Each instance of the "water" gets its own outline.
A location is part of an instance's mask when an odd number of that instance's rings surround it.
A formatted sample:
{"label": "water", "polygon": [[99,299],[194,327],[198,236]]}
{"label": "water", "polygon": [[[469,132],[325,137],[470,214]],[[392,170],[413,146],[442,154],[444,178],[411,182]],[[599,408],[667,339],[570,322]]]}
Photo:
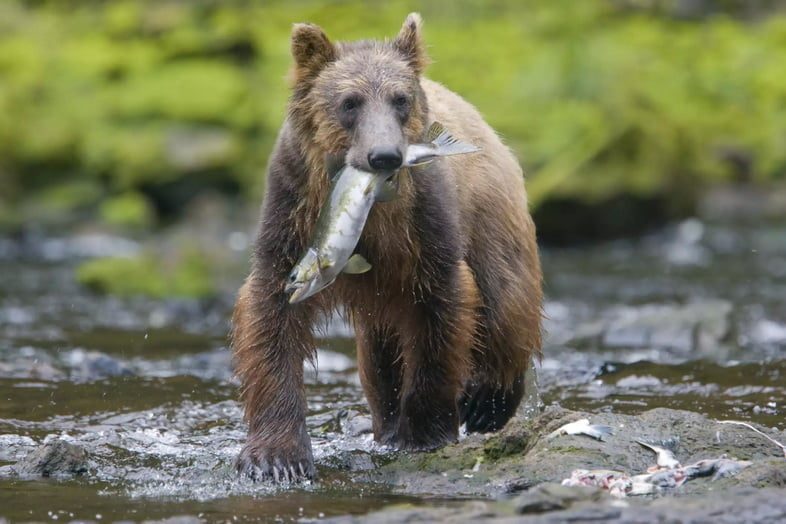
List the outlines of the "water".
{"label": "water", "polygon": [[[367,412],[356,374],[353,343],[339,327],[320,343],[318,370],[307,369],[310,412],[307,420],[321,477],[318,484],[284,490],[236,479],[231,464],[246,435],[225,339],[231,296],[203,304],[115,299],[90,295],[74,284],[72,268],[82,241],[67,240],[23,246],[0,241],[0,515],[11,520],[137,520],[189,515],[211,520],[274,518],[283,520],[368,512],[391,504],[450,505],[451,500],[397,494],[389,487],[356,482],[347,465],[357,458],[385,456],[363,429]],[[661,406],[697,411],[712,417],[745,420],[783,429],[786,394],[786,240],[782,223],[760,223],[734,227],[688,221],[643,239],[588,248],[545,251],[548,344],[539,370],[542,400],[574,409],[635,413]],[[42,443],[61,438],[83,446],[89,453],[88,473],[77,480],[21,479],[10,474],[11,465]],[[106,243],[108,251],[129,243]],[[102,242],[91,242],[91,249],[101,251]],[[48,249],[57,256],[38,256]]]}

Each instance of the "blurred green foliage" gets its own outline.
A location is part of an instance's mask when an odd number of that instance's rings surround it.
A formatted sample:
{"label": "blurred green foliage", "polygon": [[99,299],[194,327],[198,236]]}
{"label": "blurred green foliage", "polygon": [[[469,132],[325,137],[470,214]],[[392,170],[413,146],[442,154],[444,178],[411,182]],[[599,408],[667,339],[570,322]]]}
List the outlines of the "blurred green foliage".
{"label": "blurred green foliage", "polygon": [[176,297],[193,298],[204,298],[215,294],[214,280],[210,270],[209,264],[201,254],[195,251],[186,250],[172,263],[161,263],[159,254],[148,253],[134,258],[102,258],[86,261],[79,265],[76,271],[77,282],[99,293],[108,293],[120,296],[146,295],[156,298]]}
{"label": "blurred green foliage", "polygon": [[670,195],[693,190],[701,183],[725,180],[738,175],[739,165],[728,158],[746,158],[753,180],[764,181],[785,176],[786,160],[786,16],[774,15],[754,21],[739,21],[723,14],[690,21],[664,15],[659,1],[654,9],[641,9],[642,2],[616,0],[440,1],[250,2],[122,0],[109,2],[65,0],[31,2],[4,0],[0,10],[0,221],[15,223],[45,218],[63,207],[114,224],[142,227],[153,224],[157,216],[178,215],[178,209],[167,209],[161,194],[187,185],[221,189],[257,205],[263,188],[265,163],[285,112],[290,24],[307,20],[322,25],[333,39],[394,37],[408,10],[419,10],[425,19],[425,36],[433,62],[428,74],[473,102],[519,155],[526,170],[533,207],[557,196],[596,202],[619,194]]}
{"label": "blurred green foliage", "polygon": [[100,215],[104,222],[111,225],[126,229],[143,229],[151,225],[154,221],[155,217],[155,213],[147,199],[139,193],[135,192],[127,192],[120,195],[106,199],[102,203],[100,207]]}

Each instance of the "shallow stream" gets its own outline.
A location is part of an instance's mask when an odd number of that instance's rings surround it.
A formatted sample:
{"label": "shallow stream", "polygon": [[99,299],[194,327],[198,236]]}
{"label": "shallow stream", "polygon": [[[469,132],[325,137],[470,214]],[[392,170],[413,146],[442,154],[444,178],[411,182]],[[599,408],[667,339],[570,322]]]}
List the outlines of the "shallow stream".
{"label": "shallow stream", "polygon": [[[282,520],[365,513],[391,504],[450,505],[450,499],[397,494],[391,487],[354,483],[342,466],[356,449],[380,453],[365,430],[367,411],[356,374],[353,344],[345,327],[336,324],[321,341],[317,370],[308,369],[309,423],[320,473],[319,484],[281,490],[236,479],[231,464],[245,436],[225,338],[232,297],[228,295],[207,303],[124,300],[92,295],[73,282],[73,266],[80,257],[127,246],[121,239],[75,238],[0,242],[0,516],[12,520],[145,520],[185,514],[210,520],[238,520],[277,517]],[[786,229],[781,222],[730,226],[690,220],[643,238],[584,248],[545,250],[547,342],[539,372],[541,401],[578,410],[635,413],[661,406],[700,412],[711,417],[753,421],[769,427],[786,428]],[[62,438],[84,447],[89,457],[88,473],[74,480],[24,479],[12,475],[11,466],[41,443]]]}

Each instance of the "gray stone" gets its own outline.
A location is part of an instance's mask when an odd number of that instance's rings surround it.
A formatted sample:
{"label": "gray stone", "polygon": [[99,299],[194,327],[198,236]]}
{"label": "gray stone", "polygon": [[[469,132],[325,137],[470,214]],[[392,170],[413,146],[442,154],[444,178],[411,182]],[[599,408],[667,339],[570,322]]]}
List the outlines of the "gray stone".
{"label": "gray stone", "polygon": [[332,469],[353,472],[367,472],[375,469],[376,467],[373,456],[366,452],[357,450],[351,451],[346,450],[333,453],[320,461],[320,466],[328,467]]}
{"label": "gray stone", "polygon": [[513,501],[514,510],[520,514],[541,513],[551,511],[567,509],[579,502],[596,501],[609,498],[606,494],[598,488],[589,486],[565,486],[555,483],[544,483],[533,488],[516,497]]}
{"label": "gray stone", "polygon": [[578,501],[566,509],[512,516],[509,502],[471,502],[445,507],[420,508],[409,506],[394,506],[362,516],[347,516],[332,518],[321,521],[333,524],[427,522],[476,522],[500,524],[514,523],[537,524],[560,524],[568,522],[629,523],[693,523],[734,524],[742,522],[759,523],[773,523],[786,521],[786,489],[771,488],[760,490],[744,487],[739,489],[710,492],[706,496],[693,498],[683,497],[678,499],[673,497],[619,501],[603,498],[593,501]]}
{"label": "gray stone", "polygon": [[[754,482],[761,487],[782,486],[782,476],[786,476],[786,461],[778,447],[749,429],[740,426],[719,424],[697,413],[660,408],[635,415],[573,412],[559,408],[550,408],[538,417],[528,420],[516,417],[498,435],[469,435],[459,443],[428,453],[399,453],[374,470],[356,473],[356,480],[382,483],[393,486],[403,493],[454,496],[499,496],[520,491],[546,482],[559,483],[577,469],[613,469],[633,475],[644,472],[656,462],[652,452],[635,443],[636,439],[659,440],[674,437],[680,437],[680,446],[676,458],[684,464],[722,456],[751,461],[752,465],[736,476],[717,480],[705,479],[691,480],[675,491],[680,493],[697,494],[724,487],[731,489]],[[587,417],[592,424],[604,424],[612,427],[615,431],[602,442],[580,435],[562,435],[551,438],[546,437],[563,425]],[[786,438],[782,431],[759,428],[782,443]]]}
{"label": "gray stone", "polygon": [[347,435],[353,437],[357,437],[364,434],[368,434],[372,433],[372,420],[370,416],[364,415],[353,410],[349,410],[346,417],[341,423],[342,431]]}
{"label": "gray stone", "polygon": [[633,308],[620,308],[612,312],[601,342],[603,346],[611,348],[658,348],[675,350],[681,353],[714,351],[730,334],[730,315],[733,308],[729,302],[721,300],[704,300],[681,305],[649,305]]}
{"label": "gray stone", "polygon": [[715,221],[752,221],[767,218],[771,219],[786,217],[786,185],[781,184],[764,187],[741,185],[717,186],[702,192],[702,197],[699,202],[699,215]]}
{"label": "gray stone", "polygon": [[69,477],[83,474],[88,471],[87,453],[83,448],[62,440],[57,440],[38,447],[15,465],[14,469],[19,476],[64,477]]}

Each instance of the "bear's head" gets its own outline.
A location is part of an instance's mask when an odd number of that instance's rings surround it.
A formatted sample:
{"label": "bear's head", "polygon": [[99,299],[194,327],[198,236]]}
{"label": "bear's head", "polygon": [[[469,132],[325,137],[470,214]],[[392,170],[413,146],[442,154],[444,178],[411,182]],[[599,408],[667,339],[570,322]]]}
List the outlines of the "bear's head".
{"label": "bear's head", "polygon": [[292,73],[293,93],[289,108],[290,118],[310,154],[347,163],[366,171],[391,171],[400,167],[408,143],[420,141],[423,137],[428,111],[424,94],[419,81],[427,60],[421,39],[421,18],[413,12],[406,19],[397,37],[392,40],[379,41],[369,40],[333,44],[319,27],[311,24],[295,24],[291,40],[294,65]]}

